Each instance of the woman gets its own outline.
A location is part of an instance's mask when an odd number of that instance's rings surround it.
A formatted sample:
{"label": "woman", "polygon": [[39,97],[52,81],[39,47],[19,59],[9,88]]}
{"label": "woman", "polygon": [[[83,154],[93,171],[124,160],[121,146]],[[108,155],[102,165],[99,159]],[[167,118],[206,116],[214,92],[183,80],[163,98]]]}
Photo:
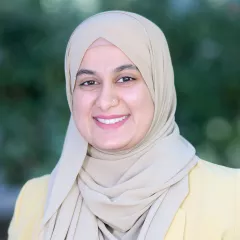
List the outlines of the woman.
{"label": "woman", "polygon": [[98,14],[88,19],[78,26],[69,40],[65,60],[65,71],[68,103],[71,111],[71,116],[61,157],[56,167],[51,175],[31,180],[24,186],[17,201],[14,215],[9,230],[9,240],[43,239],[48,240],[80,239],[93,240],[137,240],[201,240],[240,239],[240,171],[211,164],[199,159],[195,154],[195,150],[180,134],[175,121],[176,98],[172,65],[166,39],[158,27],[143,17],[133,13],[118,11],[111,11]]}

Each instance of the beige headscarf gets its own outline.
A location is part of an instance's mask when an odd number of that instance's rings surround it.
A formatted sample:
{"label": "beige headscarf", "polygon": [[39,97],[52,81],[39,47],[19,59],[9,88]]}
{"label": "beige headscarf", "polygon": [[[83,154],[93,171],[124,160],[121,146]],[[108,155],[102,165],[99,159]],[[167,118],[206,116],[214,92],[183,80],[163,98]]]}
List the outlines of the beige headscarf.
{"label": "beige headscarf", "polygon": [[176,97],[173,70],[167,42],[161,30],[154,24],[142,16],[132,13],[120,11],[110,11],[101,13],[89,18],[79,25],[73,33],[68,43],[65,60],[65,68],[67,92],[67,96],[70,109],[72,108],[72,96],[74,88],[76,75],[85,52],[91,44],[99,38],[103,38],[115,45],[124,52],[139,69],[149,89],[155,105],[155,112],[151,128],[141,143],[129,150],[115,153],[102,152],[90,146],[80,135],[71,116],[61,157],[50,178],[49,190],[40,238],[47,240],[114,240],[118,239],[127,240],[133,239],[144,240],[163,240],[178,209],[188,193],[188,174],[197,162],[195,150],[180,134],[175,121]]}

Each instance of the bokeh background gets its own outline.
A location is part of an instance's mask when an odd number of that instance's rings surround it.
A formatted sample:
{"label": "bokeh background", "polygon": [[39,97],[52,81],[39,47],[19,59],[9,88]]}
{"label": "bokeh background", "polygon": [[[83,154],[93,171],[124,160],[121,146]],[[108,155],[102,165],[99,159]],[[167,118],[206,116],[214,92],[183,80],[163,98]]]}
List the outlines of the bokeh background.
{"label": "bokeh background", "polygon": [[118,1],[106,0],[0,0],[0,7],[0,154],[0,240],[6,239],[6,231],[12,214],[15,201],[20,188],[25,181],[31,178],[50,173],[59,158],[69,117],[69,113],[65,93],[65,85],[63,65],[65,48],[69,37],[74,28],[85,18],[95,13],[108,10],[125,10],[139,13],[156,23],[164,32],[168,41],[175,72],[175,79],[178,97],[178,106],[176,118],[183,135],[196,146],[199,156],[209,161],[234,168],[240,168],[240,0],[122,0]]}

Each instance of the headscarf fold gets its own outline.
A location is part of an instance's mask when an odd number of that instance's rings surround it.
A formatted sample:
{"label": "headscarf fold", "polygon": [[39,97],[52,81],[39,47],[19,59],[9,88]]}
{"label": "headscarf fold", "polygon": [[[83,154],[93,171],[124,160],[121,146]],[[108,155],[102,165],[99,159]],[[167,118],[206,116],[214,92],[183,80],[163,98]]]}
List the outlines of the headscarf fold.
{"label": "headscarf fold", "polygon": [[105,39],[120,49],[139,69],[151,94],[155,109],[153,121],[149,131],[141,142],[131,149],[117,152],[105,152],[88,145],[79,132],[71,115],[61,157],[50,178],[49,188],[40,237],[44,240],[77,240],[81,239],[94,240],[134,240],[163,240],[180,206],[188,194],[188,174],[198,161],[193,146],[182,137],[175,121],[176,99],[173,70],[167,42],[161,30],[154,24],[142,16],[132,13],[120,11],[109,11],[92,16],[79,25],[72,34],[67,47],[65,59],[65,70],[67,97],[70,109],[72,112],[72,96],[74,89],[77,72],[86,51],[93,42],[100,38]]}

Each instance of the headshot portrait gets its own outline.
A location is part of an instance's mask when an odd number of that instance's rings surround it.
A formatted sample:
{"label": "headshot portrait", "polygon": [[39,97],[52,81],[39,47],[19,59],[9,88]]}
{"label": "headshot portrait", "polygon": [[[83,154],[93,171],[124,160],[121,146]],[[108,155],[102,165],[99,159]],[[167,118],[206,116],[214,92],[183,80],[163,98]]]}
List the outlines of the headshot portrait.
{"label": "headshot portrait", "polygon": [[[69,109],[69,118],[59,159],[55,159],[54,167],[48,173],[28,179],[20,189],[8,229],[8,240],[240,240],[240,171],[239,167],[224,166],[200,155],[193,141],[182,134],[182,130],[176,117],[176,112],[181,105],[178,101],[178,91],[176,87],[170,47],[164,32],[153,20],[137,13],[128,11],[112,10],[97,13],[87,17],[76,26],[69,36],[65,54],[64,64],[66,99]],[[199,103],[193,101],[188,103],[196,108]],[[186,117],[183,112],[179,111],[179,115]]]}

